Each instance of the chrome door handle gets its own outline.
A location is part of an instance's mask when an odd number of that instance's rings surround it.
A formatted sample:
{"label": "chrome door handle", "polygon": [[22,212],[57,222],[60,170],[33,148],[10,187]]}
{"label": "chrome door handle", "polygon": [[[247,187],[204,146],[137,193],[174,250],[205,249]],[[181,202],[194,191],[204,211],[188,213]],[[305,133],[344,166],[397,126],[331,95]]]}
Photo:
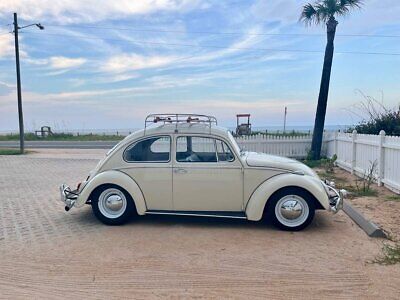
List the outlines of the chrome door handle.
{"label": "chrome door handle", "polygon": [[174,173],[181,174],[186,174],[188,171],[186,169],[180,168],[176,168],[178,169],[174,169]]}

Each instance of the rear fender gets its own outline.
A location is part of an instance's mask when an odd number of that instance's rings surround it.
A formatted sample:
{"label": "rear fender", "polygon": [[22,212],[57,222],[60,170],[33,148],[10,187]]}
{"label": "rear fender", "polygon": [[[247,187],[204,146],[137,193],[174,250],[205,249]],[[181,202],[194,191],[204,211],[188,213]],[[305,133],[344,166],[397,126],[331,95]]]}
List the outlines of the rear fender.
{"label": "rear fender", "polygon": [[262,218],[265,206],[267,202],[274,193],[280,189],[288,186],[302,188],[311,193],[324,209],[330,210],[329,199],[327,194],[319,178],[306,175],[295,174],[289,173],[291,174],[280,174],[269,179],[260,185],[253,193],[250,198],[246,207],[246,214],[248,219],[254,221],[258,221]]}
{"label": "rear fender", "polygon": [[146,211],[146,206],[144,197],[142,192],[137,184],[131,177],[124,173],[120,171],[113,170],[109,170],[98,174],[86,184],[80,193],[75,204],[75,207],[79,207],[84,205],[88,201],[91,194],[95,189],[101,185],[106,184],[112,184],[117,185],[121,187],[127,191],[131,196],[135,204],[137,211],[138,215],[144,215]]}

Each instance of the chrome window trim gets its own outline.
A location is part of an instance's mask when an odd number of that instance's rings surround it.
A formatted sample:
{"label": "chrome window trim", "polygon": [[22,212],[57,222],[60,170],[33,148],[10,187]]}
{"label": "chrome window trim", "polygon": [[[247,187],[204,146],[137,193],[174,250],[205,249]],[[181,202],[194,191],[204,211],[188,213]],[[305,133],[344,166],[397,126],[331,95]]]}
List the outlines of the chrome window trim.
{"label": "chrome window trim", "polygon": [[[142,164],[149,163],[159,163],[166,164],[171,162],[172,144],[172,136],[167,134],[161,134],[163,135],[158,135],[148,136],[141,138],[131,143],[127,146],[125,148],[122,155],[123,160],[127,163],[133,164],[134,163]],[[158,138],[162,138],[165,137],[169,138],[169,158],[168,160],[156,161],[132,161],[126,160],[125,156],[126,152],[130,147],[134,146],[138,143],[149,139]]]}
{"label": "chrome window trim", "polygon": [[[227,141],[222,138],[218,136],[210,135],[193,134],[187,133],[189,134],[177,134],[175,137],[175,149],[174,162],[177,163],[182,163],[187,164],[185,163],[208,164],[219,164],[217,165],[234,163],[236,160],[236,155]],[[215,162],[194,162],[178,161],[176,157],[177,153],[178,153],[177,148],[178,148],[177,144],[180,137],[192,137],[209,138],[214,140],[214,144],[216,155],[217,161]],[[219,162],[217,153],[216,140],[220,140],[228,146],[228,148],[233,156],[233,160],[227,161],[220,161]]]}

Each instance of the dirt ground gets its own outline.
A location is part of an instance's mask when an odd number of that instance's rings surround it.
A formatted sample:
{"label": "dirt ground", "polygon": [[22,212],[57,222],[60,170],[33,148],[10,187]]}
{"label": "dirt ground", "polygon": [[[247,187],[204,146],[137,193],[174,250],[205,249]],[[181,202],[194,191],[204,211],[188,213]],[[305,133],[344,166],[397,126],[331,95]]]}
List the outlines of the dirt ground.
{"label": "dirt ground", "polygon": [[[367,219],[371,220],[387,232],[390,238],[396,241],[400,241],[400,194],[397,199],[394,193],[385,187],[378,187],[378,184],[373,183],[370,188],[377,193],[373,196],[362,196],[364,197],[352,196],[348,197],[348,201],[361,212]],[[333,174],[327,175],[334,178],[331,178],[336,181],[338,188],[344,188],[351,191],[356,189],[356,183],[357,177],[344,170],[336,167]],[[318,173],[322,174],[325,172],[321,169],[317,169]]]}
{"label": "dirt ground", "polygon": [[[293,233],[279,231],[268,225],[237,220],[206,219],[183,217],[151,216],[141,217],[124,226],[110,227],[100,224],[94,217],[89,206],[65,212],[59,199],[57,187],[62,181],[72,185],[84,178],[103,153],[87,150],[65,151],[40,151],[27,156],[0,156],[0,298],[5,299],[80,299],[119,299],[123,298],[142,299],[220,298],[241,299],[398,299],[400,288],[400,265],[386,266],[370,263],[381,251],[383,240],[370,238],[342,212],[335,215],[322,211],[318,212],[312,225],[304,231]],[[393,219],[393,228],[399,219]],[[376,208],[373,213],[379,214]]]}

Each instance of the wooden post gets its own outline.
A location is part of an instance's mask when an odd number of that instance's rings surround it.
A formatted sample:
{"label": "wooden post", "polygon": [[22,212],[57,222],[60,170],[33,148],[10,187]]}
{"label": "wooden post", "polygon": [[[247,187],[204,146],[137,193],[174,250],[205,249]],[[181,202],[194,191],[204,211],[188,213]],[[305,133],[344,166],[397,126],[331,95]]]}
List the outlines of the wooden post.
{"label": "wooden post", "polygon": [[378,176],[377,180],[378,182],[378,186],[382,186],[383,184],[384,175],[385,161],[384,157],[385,151],[384,147],[385,137],[386,134],[384,130],[381,130],[379,134],[379,141],[378,160]]}
{"label": "wooden post", "polygon": [[336,155],[334,154],[338,155],[338,131],[335,131],[334,134],[334,151],[333,155]]}
{"label": "wooden post", "polygon": [[353,174],[355,173],[356,163],[356,147],[357,131],[355,130],[353,130],[352,135],[352,153],[351,170],[351,174]]}
{"label": "wooden post", "polygon": [[14,13],[14,26],[15,48],[16,67],[17,83],[17,88],[18,110],[19,123],[20,145],[20,150],[21,154],[24,154],[24,123],[23,119],[22,100],[21,83],[20,68],[19,47],[18,30],[21,28],[18,26],[17,13]]}

